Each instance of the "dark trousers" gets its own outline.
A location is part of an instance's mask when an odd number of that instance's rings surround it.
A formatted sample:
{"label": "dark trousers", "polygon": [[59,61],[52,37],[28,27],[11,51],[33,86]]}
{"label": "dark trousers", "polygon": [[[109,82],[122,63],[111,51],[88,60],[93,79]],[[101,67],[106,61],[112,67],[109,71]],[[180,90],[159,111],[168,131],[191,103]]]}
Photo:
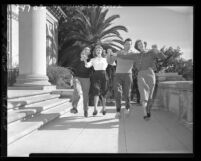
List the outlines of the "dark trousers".
{"label": "dark trousers", "polygon": [[123,92],[126,104],[126,109],[129,109],[130,107],[130,95],[131,91],[132,77],[132,73],[117,73],[115,74],[114,83],[115,98],[116,102],[116,111],[119,112],[120,112],[121,108],[122,90]]}
{"label": "dark trousers", "polygon": [[114,84],[113,86],[114,81],[114,77],[116,68],[116,66],[110,65],[108,65],[107,69],[106,69],[108,77],[108,90],[110,94],[109,98],[114,98],[114,86],[113,88]]}
{"label": "dark trousers", "polygon": [[140,104],[140,95],[137,82],[137,78],[135,77],[134,76],[133,81],[131,93],[131,100],[133,100],[135,98],[138,104],[139,102]]}
{"label": "dark trousers", "polygon": [[91,79],[87,78],[74,77],[73,82],[74,86],[74,90],[72,98],[72,104],[73,108],[76,108],[77,110],[77,106],[80,99],[81,95],[83,95],[83,105],[84,111],[87,111],[88,109],[89,96],[90,80]]}

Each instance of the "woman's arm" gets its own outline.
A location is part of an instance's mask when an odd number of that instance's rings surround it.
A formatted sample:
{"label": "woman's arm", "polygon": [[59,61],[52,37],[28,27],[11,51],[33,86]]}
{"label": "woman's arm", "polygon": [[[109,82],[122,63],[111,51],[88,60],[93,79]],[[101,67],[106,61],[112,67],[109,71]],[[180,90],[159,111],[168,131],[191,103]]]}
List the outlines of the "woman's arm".
{"label": "woman's arm", "polygon": [[84,61],[86,69],[87,68],[93,67],[92,66],[92,59],[88,62],[87,62],[86,58]]}
{"label": "woman's arm", "polygon": [[167,58],[164,54],[157,49],[152,49],[148,52],[151,52],[154,56],[154,57],[164,60]]}

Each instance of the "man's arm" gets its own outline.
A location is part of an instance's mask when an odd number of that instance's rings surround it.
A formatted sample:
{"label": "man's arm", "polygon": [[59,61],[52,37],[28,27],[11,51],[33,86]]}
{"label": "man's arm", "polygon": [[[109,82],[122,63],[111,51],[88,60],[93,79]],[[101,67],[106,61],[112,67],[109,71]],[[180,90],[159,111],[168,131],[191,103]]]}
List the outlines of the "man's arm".
{"label": "man's arm", "polygon": [[117,55],[118,58],[125,59],[127,59],[130,60],[128,59],[133,60],[137,59],[137,54],[135,54],[131,52],[130,53],[126,55],[118,54]]}

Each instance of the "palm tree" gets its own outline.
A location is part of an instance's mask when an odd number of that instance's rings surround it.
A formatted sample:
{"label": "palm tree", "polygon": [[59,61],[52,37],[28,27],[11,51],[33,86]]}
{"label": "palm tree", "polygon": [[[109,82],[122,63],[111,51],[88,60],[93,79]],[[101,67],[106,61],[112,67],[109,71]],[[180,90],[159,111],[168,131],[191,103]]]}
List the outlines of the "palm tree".
{"label": "palm tree", "polygon": [[[107,9],[103,10],[102,6],[97,6],[85,7],[87,6],[79,7],[70,7],[62,6],[62,8],[69,18],[60,22],[59,29],[59,39],[60,49],[59,53],[60,58],[59,61],[61,65],[68,64],[70,63],[66,61],[70,55],[71,60],[70,64],[75,62],[82,48],[86,46],[94,47],[98,43],[102,45],[104,49],[110,48],[114,50],[114,51],[122,49],[123,45],[123,40],[119,32],[121,30],[126,32],[128,31],[126,27],[121,25],[113,26],[111,27],[113,21],[121,16],[117,15],[113,15],[107,18],[106,17],[109,10]],[[74,50],[74,52],[71,51]]]}

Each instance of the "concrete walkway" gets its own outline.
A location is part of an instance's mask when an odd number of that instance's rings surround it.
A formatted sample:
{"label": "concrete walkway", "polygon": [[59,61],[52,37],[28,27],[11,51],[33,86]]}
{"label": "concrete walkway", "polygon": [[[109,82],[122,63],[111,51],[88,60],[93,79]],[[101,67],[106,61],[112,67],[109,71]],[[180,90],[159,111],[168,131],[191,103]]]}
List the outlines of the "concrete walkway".
{"label": "concrete walkway", "polygon": [[[89,107],[89,117],[87,118],[83,117],[83,111],[81,107],[78,107],[79,113],[75,115],[70,113],[68,113],[57,119],[49,123],[40,129],[8,146],[8,156],[29,156],[30,153],[116,153],[188,153],[193,153],[193,132],[187,128],[177,120],[176,116],[170,112],[158,110],[152,110],[152,119],[148,121],[142,120],[143,112],[140,106],[134,105],[129,115],[124,114],[124,110],[122,108],[121,119],[115,119],[115,106],[108,106],[107,114],[104,116],[100,113],[95,117],[92,117],[93,107]],[[101,107],[97,108],[100,111]]]}

